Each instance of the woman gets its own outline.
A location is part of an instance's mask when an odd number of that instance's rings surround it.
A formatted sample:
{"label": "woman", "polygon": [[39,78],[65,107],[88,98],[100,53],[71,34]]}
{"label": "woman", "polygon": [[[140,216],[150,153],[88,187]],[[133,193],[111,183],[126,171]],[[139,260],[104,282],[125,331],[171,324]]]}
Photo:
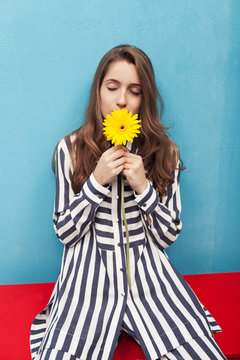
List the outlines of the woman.
{"label": "woman", "polygon": [[[158,113],[157,98],[163,108],[161,97],[158,93],[150,60],[140,49],[124,44],[111,50],[101,59],[95,75],[85,119],[83,126],[60,141],[56,150],[56,193],[54,215],[54,227],[59,240],[65,245],[60,273],[48,305],[34,320],[31,329],[31,350],[33,359],[49,360],[72,359],[112,359],[120,334],[125,331],[139,342],[147,359],[225,359],[214,340],[212,332],[220,330],[219,326],[198,300],[184,280],[169,262],[164,250],[175,241],[182,227],[180,219],[181,206],[179,188],[179,174],[182,169],[177,146],[168,138]],[[133,143],[127,142],[126,146],[111,147],[103,135],[103,119],[115,109],[125,109],[139,115],[141,122],[141,132]],[[124,176],[124,203],[130,239],[130,285],[127,277],[126,254],[126,234],[122,219],[121,206],[121,176]]]}

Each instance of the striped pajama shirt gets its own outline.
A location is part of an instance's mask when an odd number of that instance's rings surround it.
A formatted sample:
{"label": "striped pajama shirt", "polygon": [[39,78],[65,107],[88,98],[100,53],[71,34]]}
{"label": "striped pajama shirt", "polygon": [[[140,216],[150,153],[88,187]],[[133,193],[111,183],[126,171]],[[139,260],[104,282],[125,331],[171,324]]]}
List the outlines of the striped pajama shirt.
{"label": "striped pajama shirt", "polygon": [[[164,250],[175,241],[182,228],[180,217],[181,207],[179,187],[179,169],[173,173],[174,183],[169,188],[167,196],[160,198],[150,182],[142,195],[137,195],[124,178],[124,204],[130,239],[130,264],[131,292],[128,287],[126,268],[126,235],[121,212],[121,179],[119,175],[108,187],[100,186],[92,173],[83,186],[79,194],[74,194],[71,185],[72,164],[68,148],[74,139],[74,135],[61,139],[56,152],[56,193],[53,219],[56,233],[64,248],[60,272],[51,297],[46,308],[35,317],[31,326],[30,341],[32,360],[77,360],[108,360],[112,360],[122,328],[139,342],[147,359],[199,359],[199,347],[204,355],[204,359],[225,359],[213,340],[212,333],[221,330],[216,322],[200,302],[191,289],[170,262]],[[135,154],[134,144],[127,142],[127,147]]]}

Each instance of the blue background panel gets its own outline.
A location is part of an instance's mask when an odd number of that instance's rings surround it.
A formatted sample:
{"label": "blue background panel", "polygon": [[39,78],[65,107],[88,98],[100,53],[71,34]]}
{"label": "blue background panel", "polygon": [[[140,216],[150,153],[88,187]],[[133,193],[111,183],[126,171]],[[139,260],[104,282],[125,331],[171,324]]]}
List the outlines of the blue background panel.
{"label": "blue background panel", "polygon": [[0,5],[0,98],[1,120],[0,124],[1,156],[1,221],[0,284],[46,282],[55,281],[58,275],[63,247],[55,235],[52,224],[55,178],[51,170],[51,158],[55,145],[60,138],[82,124],[92,80],[99,60],[111,47],[124,43],[135,45],[143,49],[149,56],[154,66],[157,83],[165,103],[164,124],[171,127],[170,135],[179,146],[184,163],[188,170],[181,175],[181,186],[183,230],[178,240],[168,251],[172,261],[182,274],[240,271],[239,205],[240,201],[239,179],[240,175],[240,143],[239,139],[240,127],[240,68],[239,64],[240,44],[240,3],[236,0],[231,1],[145,0],[124,0],[120,2],[92,0],[88,1],[11,1],[1,0]]}

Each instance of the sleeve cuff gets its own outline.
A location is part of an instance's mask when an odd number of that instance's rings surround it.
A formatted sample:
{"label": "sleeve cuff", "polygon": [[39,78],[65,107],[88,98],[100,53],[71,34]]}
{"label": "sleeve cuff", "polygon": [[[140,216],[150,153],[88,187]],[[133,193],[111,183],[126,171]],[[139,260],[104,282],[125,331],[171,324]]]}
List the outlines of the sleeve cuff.
{"label": "sleeve cuff", "polygon": [[100,204],[104,198],[110,191],[109,186],[107,187],[105,187],[99,184],[92,173],[88,179],[83,186],[82,189],[83,192],[89,201],[91,203],[95,203]]}
{"label": "sleeve cuff", "polygon": [[103,186],[99,184],[95,177],[93,173],[92,173],[89,178],[93,186],[98,193],[103,193],[101,194],[106,195],[110,192],[110,188],[109,184],[108,186]]}
{"label": "sleeve cuff", "polygon": [[140,208],[147,214],[148,214],[152,213],[155,208],[157,207],[159,200],[158,196],[155,190],[148,180],[148,184],[146,188],[142,194],[138,195],[135,192],[135,200]]}

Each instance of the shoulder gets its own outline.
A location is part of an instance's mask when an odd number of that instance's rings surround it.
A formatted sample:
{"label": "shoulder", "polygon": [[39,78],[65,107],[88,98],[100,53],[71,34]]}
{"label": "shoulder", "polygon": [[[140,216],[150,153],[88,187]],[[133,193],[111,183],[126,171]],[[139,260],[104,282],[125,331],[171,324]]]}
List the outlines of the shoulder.
{"label": "shoulder", "polygon": [[64,137],[59,140],[55,148],[56,152],[60,152],[62,150],[65,154],[70,153],[72,146],[76,138],[76,133],[72,133],[72,134],[64,136]]}
{"label": "shoulder", "polygon": [[71,149],[74,142],[76,138],[76,132],[70,134],[65,136],[59,140],[54,149],[52,160],[52,168],[54,173],[56,173],[56,162],[64,158],[65,162],[67,159],[70,164],[71,160]]}

